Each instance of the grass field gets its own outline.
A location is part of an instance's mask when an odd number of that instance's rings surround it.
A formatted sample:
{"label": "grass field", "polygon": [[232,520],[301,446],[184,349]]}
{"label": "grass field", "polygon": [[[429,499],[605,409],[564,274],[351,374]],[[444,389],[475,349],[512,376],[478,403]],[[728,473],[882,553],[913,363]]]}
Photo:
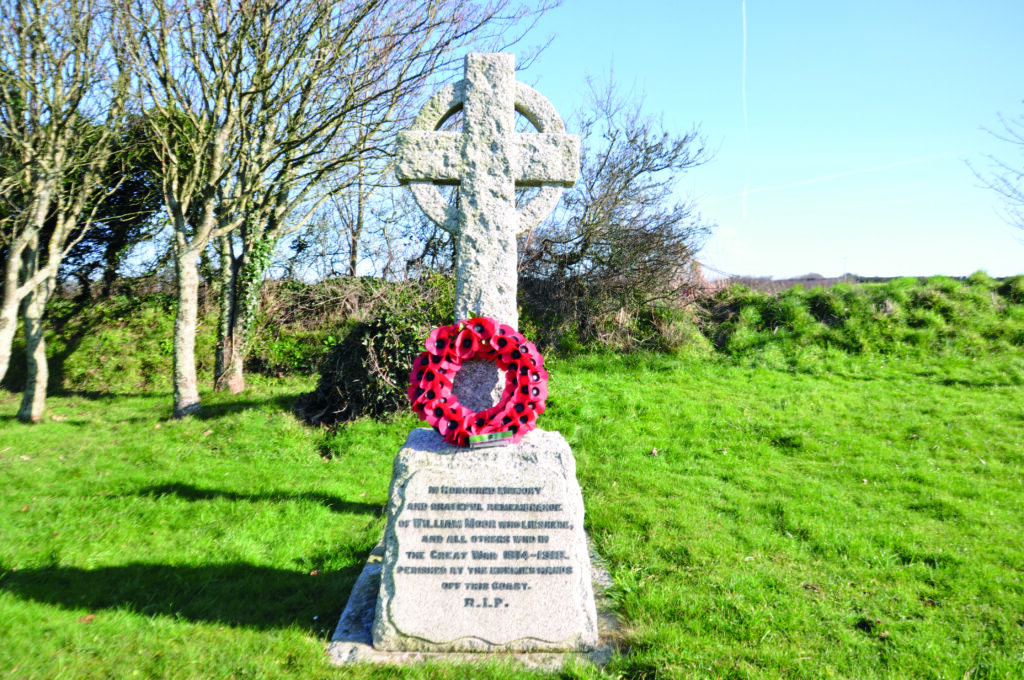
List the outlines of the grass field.
{"label": "grass field", "polygon": [[[605,669],[567,668],[564,677],[1022,678],[1024,669],[1024,352],[904,357],[826,353],[781,359],[768,352],[741,358],[591,355],[551,361],[551,399],[541,427],[563,431],[575,451],[587,512],[587,528],[611,570],[629,649]],[[19,395],[0,394],[0,678],[194,678],[535,677],[500,664],[390,669],[328,666],[323,650],[366,555],[381,535],[392,458],[416,420],[404,415],[389,423],[360,421],[333,435],[298,424],[289,404],[316,379],[253,379],[251,391],[236,397],[206,393],[202,418],[168,420],[169,394],[144,391],[132,394],[68,393],[50,399],[47,422],[34,428],[13,421]]]}

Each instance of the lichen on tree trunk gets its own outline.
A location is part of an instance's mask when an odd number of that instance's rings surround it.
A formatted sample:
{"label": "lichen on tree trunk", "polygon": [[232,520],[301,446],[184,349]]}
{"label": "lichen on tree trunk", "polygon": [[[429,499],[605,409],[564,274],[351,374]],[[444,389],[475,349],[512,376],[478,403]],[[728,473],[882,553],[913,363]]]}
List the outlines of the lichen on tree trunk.
{"label": "lichen on tree trunk", "polygon": [[[24,284],[34,271],[37,257],[32,255],[38,248],[38,233],[34,240],[27,234],[23,234],[8,245],[4,267],[2,296],[0,296],[0,381],[6,376],[10,363],[13,341],[17,330],[19,314],[23,300],[23,292],[19,293],[19,285],[24,291]],[[48,200],[49,194],[44,192],[42,197]]]}
{"label": "lichen on tree trunk", "polygon": [[200,412],[201,402],[198,391],[195,358],[195,343],[197,324],[199,279],[195,253],[190,250],[183,254],[176,254],[177,288],[178,303],[174,331],[174,417],[179,418]]}
{"label": "lichen on tree trunk", "polygon": [[9,367],[13,341],[17,329],[18,311],[18,300],[14,295],[8,296],[6,291],[0,303],[0,381],[5,377]]}
{"label": "lichen on tree trunk", "polygon": [[276,237],[272,219],[270,228],[264,230],[256,229],[253,224],[246,224],[241,233],[243,252],[237,257],[227,237],[223,237],[220,244],[222,281],[221,306],[215,374],[215,389],[229,391],[235,395],[245,389],[244,362],[249,350],[250,333],[258,310],[260,293],[264,276],[269,266]]}
{"label": "lichen on tree trunk", "polygon": [[23,301],[23,314],[26,345],[27,371],[26,383],[20,408],[16,417],[23,422],[38,423],[42,418],[45,405],[48,376],[48,368],[43,330],[43,316],[47,302],[54,285],[52,279],[46,278]]}
{"label": "lichen on tree trunk", "polygon": [[234,256],[230,235],[224,235],[217,240],[220,251],[220,311],[214,375],[214,388],[218,391],[228,391],[233,394],[241,393],[245,387],[242,367],[242,351],[244,339],[240,334],[236,288],[238,277],[238,262]]}

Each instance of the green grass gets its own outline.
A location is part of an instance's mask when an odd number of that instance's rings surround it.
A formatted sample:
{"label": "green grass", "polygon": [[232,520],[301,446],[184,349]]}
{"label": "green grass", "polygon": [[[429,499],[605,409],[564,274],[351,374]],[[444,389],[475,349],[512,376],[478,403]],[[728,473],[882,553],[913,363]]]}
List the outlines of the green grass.
{"label": "green grass", "polygon": [[[913,358],[817,351],[782,355],[766,350],[735,359],[597,355],[550,361],[553,394],[541,426],[564,432],[576,455],[590,533],[613,573],[613,597],[624,618],[629,651],[603,670],[569,669],[562,677],[1024,678],[1024,353],[1010,349],[974,357],[954,354]],[[324,648],[366,555],[380,536],[393,456],[416,421],[406,414],[389,423],[360,421],[333,435],[301,426],[289,412],[292,400],[315,383],[310,379],[254,379],[244,395],[203,394],[205,416],[178,422],[167,419],[170,395],[160,391],[121,394],[67,393],[50,398],[47,422],[33,427],[13,421],[19,395],[0,393],[0,678],[196,678],[533,677],[495,662],[480,667],[334,668],[325,661]]]}
{"label": "green grass", "polygon": [[[309,388],[308,381],[262,382],[249,394],[233,397],[205,394],[205,416],[180,422],[166,419],[169,394],[94,397],[71,395],[52,399],[49,412],[59,420],[30,428],[6,417],[0,426],[0,530],[4,538],[0,553],[0,631],[0,674],[15,677],[213,677],[323,676],[323,644],[364,556],[380,536],[390,462],[382,452],[400,444],[400,433],[345,452],[349,466],[326,463],[324,435],[308,431],[291,416],[288,406],[297,392]],[[3,410],[12,411],[14,395],[4,395]]]}
{"label": "green grass", "polygon": [[[1021,534],[1024,412],[1021,407],[1024,360],[1017,354],[978,360],[894,361],[876,356],[825,363],[817,375],[736,364],[592,358],[571,364],[572,378],[557,391],[549,426],[564,430],[577,454],[592,536],[612,566],[622,611],[633,626],[633,653],[619,667],[627,676],[704,677],[1021,677],[1024,672],[1024,541]],[[609,361],[614,368],[601,376],[600,367]]]}

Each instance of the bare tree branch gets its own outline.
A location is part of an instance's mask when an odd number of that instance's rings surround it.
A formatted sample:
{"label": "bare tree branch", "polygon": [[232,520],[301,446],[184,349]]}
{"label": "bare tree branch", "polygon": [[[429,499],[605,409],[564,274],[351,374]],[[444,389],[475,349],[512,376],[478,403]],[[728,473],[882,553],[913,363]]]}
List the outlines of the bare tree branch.
{"label": "bare tree branch", "polygon": [[1014,164],[991,155],[986,156],[989,165],[986,170],[980,171],[972,167],[975,174],[986,186],[996,192],[1002,200],[1005,220],[1013,226],[1024,230],[1024,113],[1013,119],[1000,115],[1001,130],[988,130],[997,139],[1008,144],[1018,152],[1020,159]]}

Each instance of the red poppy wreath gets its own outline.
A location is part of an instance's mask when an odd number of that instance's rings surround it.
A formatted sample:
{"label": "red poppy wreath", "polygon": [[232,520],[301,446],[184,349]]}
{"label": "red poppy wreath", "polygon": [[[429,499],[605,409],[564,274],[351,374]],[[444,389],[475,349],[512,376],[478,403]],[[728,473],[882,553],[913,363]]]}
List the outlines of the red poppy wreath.
{"label": "red poppy wreath", "polygon": [[[536,419],[546,408],[548,374],[543,367],[543,358],[533,343],[511,327],[486,317],[478,317],[434,329],[426,341],[426,348],[413,363],[408,394],[414,414],[431,425],[450,443],[468,447],[470,435],[511,432],[514,443],[536,427]],[[474,412],[459,403],[453,392],[454,380],[464,361],[471,359],[489,360],[506,372],[505,387],[500,401],[484,411]]]}

